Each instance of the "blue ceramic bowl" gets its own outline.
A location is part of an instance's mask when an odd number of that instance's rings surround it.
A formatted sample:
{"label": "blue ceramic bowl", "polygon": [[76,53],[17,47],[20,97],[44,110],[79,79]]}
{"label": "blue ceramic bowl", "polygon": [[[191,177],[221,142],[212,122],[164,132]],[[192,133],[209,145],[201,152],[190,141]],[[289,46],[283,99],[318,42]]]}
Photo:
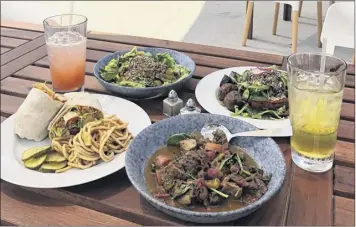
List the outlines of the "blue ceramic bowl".
{"label": "blue ceramic bowl", "polygon": [[170,54],[177,63],[189,69],[191,73],[187,77],[174,83],[169,85],[153,87],[141,88],[136,88],[120,86],[115,84],[109,83],[102,79],[100,75],[100,69],[106,66],[110,60],[115,59],[131,50],[123,51],[119,51],[108,55],[100,59],[94,66],[94,74],[97,80],[108,90],[113,93],[125,98],[132,99],[150,99],[168,95],[169,91],[173,89],[178,92],[183,86],[192,76],[195,70],[195,64],[193,60],[188,56],[180,52],[168,49],[158,48],[152,48],[148,47],[146,48],[137,48],[137,50],[152,53],[150,54],[155,55],[158,53],[166,53]]}
{"label": "blue ceramic bowl", "polygon": [[268,187],[268,191],[257,201],[243,208],[226,212],[199,212],[187,210],[170,206],[152,196],[147,186],[144,174],[148,159],[161,147],[165,145],[167,138],[171,135],[178,133],[189,133],[195,131],[200,131],[203,126],[208,123],[216,123],[224,125],[233,133],[254,130],[258,129],[247,123],[237,119],[221,115],[205,114],[191,114],[187,115],[181,115],[163,120],[148,127],[141,132],[135,137],[126,154],[125,165],[126,171],[129,178],[136,190],[155,207],[167,214],[183,220],[201,223],[215,223],[231,221],[245,216],[257,210],[277,193],[279,192],[284,182],[286,171],[286,167],[284,157],[277,144],[270,138],[244,137],[235,138],[230,142],[245,149],[250,156],[254,158],[258,165],[264,169],[267,173],[271,173],[272,177]]}

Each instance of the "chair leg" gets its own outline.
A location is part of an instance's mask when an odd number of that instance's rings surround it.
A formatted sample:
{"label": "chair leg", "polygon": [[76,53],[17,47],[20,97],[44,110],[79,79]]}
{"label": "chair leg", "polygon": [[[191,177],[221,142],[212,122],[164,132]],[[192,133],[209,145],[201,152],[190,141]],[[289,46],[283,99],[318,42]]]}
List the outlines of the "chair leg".
{"label": "chair leg", "polygon": [[252,17],[252,13],[254,2],[250,1],[249,1],[244,24],[244,28],[242,42],[242,46],[246,46],[247,38]]}
{"label": "chair leg", "polygon": [[280,4],[281,3],[277,2],[275,4],[274,14],[273,29],[272,34],[275,35],[276,35],[276,32],[278,23],[278,19]]}
{"label": "chair leg", "polygon": [[322,29],[322,3],[323,2],[319,1],[317,3],[317,15],[318,25],[317,30],[318,28],[318,36],[317,34],[318,41],[317,39],[318,43],[318,47],[321,48],[322,46],[321,40],[320,40]]}
{"label": "chair leg", "polygon": [[304,1],[300,0],[299,3],[299,15],[297,16],[301,17],[302,6],[303,2]]}
{"label": "chair leg", "polygon": [[292,53],[296,53],[297,51],[297,46],[298,30],[298,16],[299,12],[297,11],[293,11],[292,14]]}

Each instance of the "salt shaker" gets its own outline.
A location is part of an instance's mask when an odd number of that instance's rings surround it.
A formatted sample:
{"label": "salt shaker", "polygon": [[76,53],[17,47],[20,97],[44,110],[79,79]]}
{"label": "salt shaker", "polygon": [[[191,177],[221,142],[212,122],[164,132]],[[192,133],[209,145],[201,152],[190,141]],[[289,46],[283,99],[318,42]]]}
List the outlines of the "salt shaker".
{"label": "salt shaker", "polygon": [[168,97],[163,101],[163,111],[164,115],[169,116],[174,116],[179,114],[180,113],[180,109],[184,106],[183,101],[178,97],[177,93],[173,90],[172,89],[169,93]]}
{"label": "salt shaker", "polygon": [[201,109],[197,107],[193,99],[189,99],[186,104],[185,107],[184,107],[180,110],[180,114],[189,114],[200,113],[201,111]]}

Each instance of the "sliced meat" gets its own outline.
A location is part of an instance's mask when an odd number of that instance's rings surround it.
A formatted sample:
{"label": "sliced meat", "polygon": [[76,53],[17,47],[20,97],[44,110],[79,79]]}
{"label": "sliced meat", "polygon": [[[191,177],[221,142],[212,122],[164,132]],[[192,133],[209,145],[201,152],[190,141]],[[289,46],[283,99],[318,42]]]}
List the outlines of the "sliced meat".
{"label": "sliced meat", "polygon": [[288,104],[288,98],[283,98],[279,99],[264,101],[254,101],[250,100],[249,103],[252,108],[265,109],[277,109],[287,104]]}
{"label": "sliced meat", "polygon": [[257,185],[262,194],[265,194],[267,191],[268,190],[266,184],[260,179],[256,177],[255,180],[255,182]]}
{"label": "sliced meat", "polygon": [[161,155],[160,155],[156,157],[155,161],[155,165],[158,167],[163,167],[168,165],[172,160],[169,156]]}
{"label": "sliced meat", "polygon": [[155,198],[162,199],[167,199],[171,196],[167,193],[157,192],[156,193],[152,193],[152,194]]}
{"label": "sliced meat", "polygon": [[209,168],[207,171],[208,177],[213,178],[219,178],[220,174],[220,171],[216,168]]}
{"label": "sliced meat", "polygon": [[161,186],[163,183],[163,175],[165,170],[163,169],[158,169],[160,170],[156,170],[155,175],[155,177],[157,185]]}
{"label": "sliced meat", "polygon": [[209,159],[212,160],[215,158],[216,152],[214,151],[207,151],[206,154]]}
{"label": "sliced meat", "polygon": [[214,143],[206,143],[205,148],[205,150],[210,151],[221,151],[223,150],[222,147],[223,149],[222,145]]}

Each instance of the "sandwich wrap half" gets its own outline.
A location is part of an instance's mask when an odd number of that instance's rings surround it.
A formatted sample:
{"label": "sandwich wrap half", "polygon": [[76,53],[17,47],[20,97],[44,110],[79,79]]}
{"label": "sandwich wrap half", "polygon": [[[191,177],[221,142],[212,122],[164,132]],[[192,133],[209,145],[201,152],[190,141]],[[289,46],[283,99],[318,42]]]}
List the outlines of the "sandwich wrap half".
{"label": "sandwich wrap half", "polygon": [[73,94],[69,93],[65,95],[68,99],[68,100],[50,123],[48,127],[50,139],[57,138],[65,138],[73,136],[77,134],[85,124],[94,121],[103,119],[104,115],[100,102],[93,96],[88,93],[79,93]]}
{"label": "sandwich wrap half", "polygon": [[30,91],[26,98],[21,105],[15,114],[14,127],[14,131],[20,138],[24,138],[30,140],[40,141],[46,138],[48,134],[47,128],[49,124],[53,118],[61,108],[65,101],[65,97],[55,93],[44,84],[36,83]]}

